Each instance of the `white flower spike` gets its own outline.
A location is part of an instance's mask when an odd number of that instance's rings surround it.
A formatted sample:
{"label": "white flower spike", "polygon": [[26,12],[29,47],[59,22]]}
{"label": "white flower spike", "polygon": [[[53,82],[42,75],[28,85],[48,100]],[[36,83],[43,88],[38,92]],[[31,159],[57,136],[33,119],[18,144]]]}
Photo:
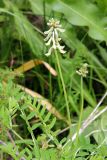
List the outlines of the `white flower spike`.
{"label": "white flower spike", "polygon": [[61,46],[59,42],[60,42],[61,38],[59,36],[59,32],[63,32],[66,30],[62,29],[62,24],[61,26],[60,21],[56,20],[55,21],[52,17],[52,20],[51,18],[47,24],[49,26],[49,30],[44,32],[44,33],[46,36],[46,38],[44,39],[46,46],[48,46],[52,45],[49,50],[48,53],[44,54],[47,56],[50,56],[53,50],[59,49],[57,50],[61,51],[59,52],[63,54],[66,52],[64,49],[65,46]]}

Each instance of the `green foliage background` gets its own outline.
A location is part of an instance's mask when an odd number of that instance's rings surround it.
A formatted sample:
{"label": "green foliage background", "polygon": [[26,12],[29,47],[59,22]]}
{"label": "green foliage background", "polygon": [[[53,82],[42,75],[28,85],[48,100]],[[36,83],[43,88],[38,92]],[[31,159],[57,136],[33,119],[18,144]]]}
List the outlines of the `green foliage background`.
{"label": "green foliage background", "polygon": [[[48,29],[47,22],[51,17],[59,20],[66,31],[61,35],[62,42],[65,46],[67,53],[63,55],[59,55],[60,62],[67,93],[70,110],[71,119],[73,124],[71,128],[72,134],[76,132],[77,128],[77,125],[80,113],[80,102],[81,92],[80,77],[76,74],[76,70],[81,67],[81,64],[88,63],[89,74],[84,80],[83,90],[84,100],[84,108],[82,120],[86,119],[93,110],[96,105],[107,89],[107,8],[107,0],[24,0],[0,0],[0,64],[2,69],[0,71],[0,126],[1,130],[0,135],[0,159],[4,160],[10,157],[16,160],[22,160],[23,158],[29,160],[55,160],[59,159],[62,160],[69,160],[73,159],[80,160],[88,159],[93,160],[101,160],[107,157],[106,148],[107,150],[107,144],[106,140],[107,136],[106,131],[107,127],[106,123],[107,119],[107,113],[105,113],[88,127],[80,137],[78,144],[77,146],[75,142],[63,149],[63,146],[69,138],[67,131],[60,135],[58,131],[69,126],[62,120],[56,119],[54,114],[53,115],[35,99],[22,92],[20,88],[15,84],[20,84],[29,88],[39,93],[49,100],[54,107],[67,119],[65,105],[65,101],[63,97],[63,92],[59,76],[54,78],[43,66],[39,66],[26,73],[21,77],[12,76],[13,70],[19,66],[32,59],[40,59],[49,63],[58,72],[54,54],[48,58],[45,55],[47,49],[44,43],[44,31]],[[106,98],[101,106],[100,110],[106,107],[107,101]],[[35,110],[29,111],[28,106],[30,106]],[[5,86],[2,82],[6,80],[7,85]],[[40,121],[35,122],[35,117]],[[92,133],[88,138],[84,137]],[[100,132],[91,133],[97,130]],[[13,139],[15,143],[11,143]],[[8,136],[11,135],[12,139]]]}

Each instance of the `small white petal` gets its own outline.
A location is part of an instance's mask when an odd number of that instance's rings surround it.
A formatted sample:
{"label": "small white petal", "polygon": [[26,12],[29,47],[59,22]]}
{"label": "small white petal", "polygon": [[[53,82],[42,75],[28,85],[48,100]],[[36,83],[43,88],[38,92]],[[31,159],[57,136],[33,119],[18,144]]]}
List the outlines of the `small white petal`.
{"label": "small white petal", "polygon": [[49,30],[44,32],[45,35],[48,34],[53,31],[53,27],[52,26]]}
{"label": "small white petal", "polygon": [[67,53],[65,52],[67,51],[63,50],[65,46],[60,46],[60,45],[59,43],[57,47],[62,54]]}
{"label": "small white petal", "polygon": [[58,38],[58,41],[62,40],[60,39],[62,38]]}
{"label": "small white petal", "polygon": [[61,46],[59,42],[58,41],[57,47],[63,49],[64,49],[65,46]]}
{"label": "small white petal", "polygon": [[47,43],[44,44],[47,46],[49,46],[52,40],[52,38],[50,38]]}
{"label": "small white petal", "polygon": [[58,47],[58,48],[61,54],[62,52],[62,54],[66,53],[66,51]]}
{"label": "small white petal", "polygon": [[48,21],[47,25],[49,26],[50,24]]}
{"label": "small white petal", "polygon": [[81,74],[78,70],[75,72],[79,75],[81,75]]}
{"label": "small white petal", "polygon": [[52,52],[52,49],[54,48],[51,47],[48,52],[49,53],[44,54],[47,56],[50,56]]}
{"label": "small white petal", "polygon": [[45,35],[49,34],[50,31],[49,30],[47,31],[44,32]]}
{"label": "small white petal", "polygon": [[51,55],[52,54],[48,52],[48,53],[45,54],[47,57]]}
{"label": "small white petal", "polygon": [[64,46],[59,45],[58,47],[61,49],[64,49],[66,47]]}
{"label": "small white petal", "polygon": [[66,53],[66,51],[61,49],[59,50],[62,54]]}
{"label": "small white petal", "polygon": [[50,32],[44,40],[44,41],[48,41],[51,37],[52,36],[52,32]]}

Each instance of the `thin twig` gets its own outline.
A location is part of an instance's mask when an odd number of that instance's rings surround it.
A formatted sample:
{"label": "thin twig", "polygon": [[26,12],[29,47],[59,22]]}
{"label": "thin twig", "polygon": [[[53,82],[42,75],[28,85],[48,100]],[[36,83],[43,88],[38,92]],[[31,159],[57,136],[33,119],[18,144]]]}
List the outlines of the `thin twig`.
{"label": "thin twig", "polygon": [[7,131],[7,133],[8,137],[14,146],[15,146],[15,143],[9,131]]}

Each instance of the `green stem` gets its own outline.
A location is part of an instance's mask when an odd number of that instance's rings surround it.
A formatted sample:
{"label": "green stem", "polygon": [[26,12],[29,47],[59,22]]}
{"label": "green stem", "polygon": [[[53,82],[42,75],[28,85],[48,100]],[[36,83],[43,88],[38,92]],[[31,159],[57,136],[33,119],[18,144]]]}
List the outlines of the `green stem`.
{"label": "green stem", "polygon": [[[62,87],[60,81],[60,77],[58,76],[57,80],[60,93],[64,92],[62,91]],[[58,70],[58,67],[56,63],[55,64],[55,69]]]}
{"label": "green stem", "polygon": [[84,103],[83,90],[83,77],[81,75],[81,106],[80,115],[79,119],[78,130],[80,129],[82,119],[83,111]]}
{"label": "green stem", "polygon": [[81,75],[81,106],[79,119],[77,132],[76,145],[78,144],[79,132],[81,125],[82,118],[83,112],[84,101],[83,92],[83,77]]}
{"label": "green stem", "polygon": [[63,89],[65,99],[67,112],[68,120],[70,126],[71,122],[70,113],[68,101],[67,94],[65,87],[64,79],[63,78],[60,64],[58,55],[56,50],[55,49],[55,54],[57,63],[60,76]]}
{"label": "green stem", "polygon": [[79,137],[79,132],[81,125],[82,118],[83,112],[84,101],[83,90],[83,78],[81,75],[81,86],[80,90],[81,96],[81,104],[80,113],[79,120],[77,128],[77,132],[75,145],[74,152],[72,160],[76,159],[75,158],[75,151],[77,150]]}

